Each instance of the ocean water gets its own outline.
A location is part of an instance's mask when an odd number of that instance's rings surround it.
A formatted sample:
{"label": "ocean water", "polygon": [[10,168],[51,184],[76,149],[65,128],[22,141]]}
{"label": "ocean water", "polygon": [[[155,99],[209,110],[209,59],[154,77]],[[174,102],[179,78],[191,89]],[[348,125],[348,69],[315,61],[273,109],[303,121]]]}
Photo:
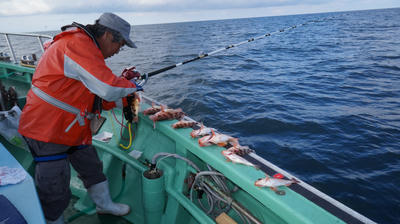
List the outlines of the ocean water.
{"label": "ocean water", "polygon": [[145,94],[172,107],[180,107],[191,117],[225,133],[239,138],[241,144],[250,146],[261,156],[279,166],[360,213],[379,223],[400,223],[400,8],[394,9],[244,19],[138,26],[134,27],[133,36],[139,48],[123,51],[108,62],[115,72],[119,74],[123,66],[136,65],[141,72],[149,72],[195,57],[202,52],[207,53],[217,49],[290,26],[313,20],[324,20],[306,25],[237,47],[152,77],[144,88]]}
{"label": "ocean water", "polygon": [[[150,72],[195,57],[200,53],[205,53],[258,36],[312,20],[322,20],[249,43],[174,69],[151,78],[144,88],[145,94],[172,107],[180,107],[192,118],[220,131],[238,138],[242,145],[248,145],[263,157],[360,213],[379,223],[400,223],[400,15],[400,8],[391,9],[256,18],[134,26],[132,35],[139,48],[133,49],[126,48],[106,62],[116,74],[120,74],[124,67],[135,65],[140,72]],[[15,51],[32,50],[24,48]]]}

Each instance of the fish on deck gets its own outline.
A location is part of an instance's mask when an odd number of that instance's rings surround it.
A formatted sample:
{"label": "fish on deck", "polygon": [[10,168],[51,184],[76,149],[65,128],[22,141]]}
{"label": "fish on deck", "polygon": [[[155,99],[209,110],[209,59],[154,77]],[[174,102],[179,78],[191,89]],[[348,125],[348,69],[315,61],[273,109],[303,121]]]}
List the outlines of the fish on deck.
{"label": "fish on deck", "polygon": [[143,113],[145,115],[152,115],[160,111],[161,111],[161,106],[154,105],[156,104],[153,101],[152,106],[153,107],[150,107],[144,110]]}
{"label": "fish on deck", "polygon": [[267,175],[266,176],[265,178],[260,178],[256,181],[255,181],[254,185],[258,187],[268,187],[276,193],[280,195],[284,195],[285,194],[284,191],[278,191],[278,189],[277,188],[281,186],[289,186],[292,184],[299,183],[299,181],[294,178],[290,179],[290,180],[275,178],[274,178]]}
{"label": "fish on deck", "polygon": [[200,129],[194,130],[191,132],[191,137],[194,138],[200,137],[212,134],[213,129],[215,132],[216,130],[216,129],[205,127],[202,123]]}
{"label": "fish on deck", "polygon": [[198,123],[194,121],[186,121],[182,120],[180,121],[179,121],[171,125],[172,127],[176,129],[181,128],[191,128]]}
{"label": "fish on deck", "polygon": [[242,146],[238,144],[236,145],[235,145],[227,149],[227,150],[232,152],[238,155],[243,156],[253,152],[255,151],[251,149],[247,146]]}
{"label": "fish on deck", "polygon": [[229,143],[232,145],[239,145],[238,140],[239,139],[223,134],[217,133],[213,130],[211,130],[212,135],[205,136],[201,138],[198,140],[199,144],[202,148],[204,146],[217,145],[223,147],[229,144],[227,143]]}
{"label": "fish on deck", "polygon": [[168,120],[176,119],[178,120],[182,119],[185,115],[181,108],[175,109],[164,109],[163,105],[162,107],[161,105],[161,110],[155,114],[148,117],[153,121],[153,126],[155,129],[155,124],[157,121]]}
{"label": "fish on deck", "polygon": [[235,152],[228,149],[229,150],[224,150],[221,152],[223,156],[228,160],[226,161],[230,161],[234,163],[237,163],[249,166],[256,167],[254,168],[258,169],[260,168],[256,165],[248,161],[242,157],[236,154]]}

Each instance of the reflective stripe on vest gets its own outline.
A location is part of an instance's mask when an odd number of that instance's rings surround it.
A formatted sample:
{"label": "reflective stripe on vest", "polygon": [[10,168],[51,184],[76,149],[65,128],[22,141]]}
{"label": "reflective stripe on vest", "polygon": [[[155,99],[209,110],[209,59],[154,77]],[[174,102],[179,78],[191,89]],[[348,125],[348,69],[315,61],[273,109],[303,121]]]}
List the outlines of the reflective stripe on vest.
{"label": "reflective stripe on vest", "polygon": [[61,101],[49,95],[41,90],[37,87],[33,85],[32,85],[31,89],[37,96],[46,102],[58,108],[68,112],[76,115],[76,117],[65,130],[65,132],[68,132],[77,121],[81,127],[85,125],[85,118],[89,119],[90,120],[96,115],[92,113],[86,113],[82,115],[80,110],[79,109]]}

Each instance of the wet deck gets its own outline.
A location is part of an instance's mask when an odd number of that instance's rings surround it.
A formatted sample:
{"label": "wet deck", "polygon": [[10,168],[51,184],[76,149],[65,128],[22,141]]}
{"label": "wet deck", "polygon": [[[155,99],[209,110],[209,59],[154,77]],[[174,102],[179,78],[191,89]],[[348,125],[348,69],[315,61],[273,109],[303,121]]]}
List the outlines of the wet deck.
{"label": "wet deck", "polygon": [[78,198],[74,196],[73,196],[68,207],[64,212],[64,216],[65,220],[72,224],[77,224],[81,223],[88,224],[111,224],[109,223],[116,224],[131,224],[131,222],[130,222],[125,219],[121,217],[117,217],[112,215],[99,215],[95,213],[91,215],[84,214],[71,221],[69,221],[69,220],[81,212],[77,210],[72,206],[77,202]]}

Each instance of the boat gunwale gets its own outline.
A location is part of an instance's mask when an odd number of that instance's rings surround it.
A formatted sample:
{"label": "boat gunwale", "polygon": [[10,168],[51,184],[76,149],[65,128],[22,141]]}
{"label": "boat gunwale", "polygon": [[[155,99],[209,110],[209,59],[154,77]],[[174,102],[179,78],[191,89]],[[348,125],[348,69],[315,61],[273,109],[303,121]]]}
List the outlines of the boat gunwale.
{"label": "boat gunwale", "polygon": [[[307,199],[341,220],[352,223],[358,223],[375,224],[377,223],[333,198],[317,189],[300,179],[265,159],[256,154],[254,150],[246,156],[243,157],[246,159],[255,160],[260,168],[267,174],[271,175],[275,174],[269,170],[272,170],[276,173],[280,173],[284,175],[286,179],[291,179],[293,178],[300,181],[300,183],[293,185],[287,187],[301,195]],[[141,95],[141,97],[145,100],[147,104],[151,105],[153,103],[158,106],[165,105],[147,96]],[[185,114],[184,120],[193,121],[198,122]]]}

